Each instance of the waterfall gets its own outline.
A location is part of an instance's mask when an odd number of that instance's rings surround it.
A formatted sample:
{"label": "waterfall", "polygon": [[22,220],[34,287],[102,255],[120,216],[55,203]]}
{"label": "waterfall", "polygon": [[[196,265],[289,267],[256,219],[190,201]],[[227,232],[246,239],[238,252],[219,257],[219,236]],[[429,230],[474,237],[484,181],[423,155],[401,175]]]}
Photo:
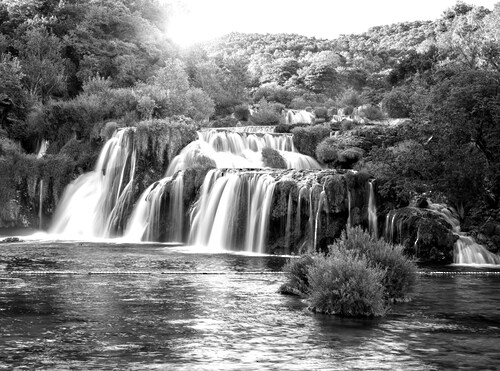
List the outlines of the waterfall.
{"label": "waterfall", "polygon": [[313,244],[312,246],[314,251],[316,249],[317,245],[318,231],[320,219],[320,214],[324,205],[326,196],[324,189],[320,194],[316,209],[314,227],[314,231]]}
{"label": "waterfall", "polygon": [[[392,209],[386,216],[385,224],[384,239],[387,241],[394,241],[394,236],[395,224],[396,214]],[[397,230],[401,231],[401,227]]]}
{"label": "waterfall", "polygon": [[[44,181],[42,177],[39,182],[39,216],[39,229],[41,230],[43,226],[43,208],[44,186]],[[37,152],[37,159],[41,158],[45,155],[48,148],[49,142],[46,140],[41,140],[38,151]]]}
{"label": "waterfall", "polygon": [[194,213],[190,237],[190,243],[200,246],[230,250],[263,253],[265,247],[270,215],[270,209],[275,183],[274,179],[265,173],[259,173],[250,171],[246,172],[231,173],[224,170],[212,170],[207,176],[201,190],[201,195]]}
{"label": "waterfall", "polygon": [[137,202],[128,222],[124,235],[125,239],[131,241],[150,241],[185,242],[184,237],[184,222],[185,218],[183,197],[184,181],[182,172],[178,172],[175,177],[166,177],[154,183],[145,190]]}
{"label": "waterfall", "polygon": [[[94,170],[79,177],[66,188],[54,217],[50,232],[71,239],[91,239],[123,236],[123,240],[132,242],[147,241],[188,243],[210,249],[265,253],[287,253],[309,251],[339,235],[345,213],[345,172],[332,170],[317,171],[320,167],[315,160],[296,151],[291,135],[273,135],[269,133],[222,132],[213,130],[198,133],[198,139],[188,145],[171,162],[162,179],[157,180],[146,189],[132,206],[133,191],[142,179],[135,179],[136,161],[135,128],[118,129],[103,147]],[[289,166],[308,169],[279,169],[263,168],[262,148],[271,148],[280,152]],[[207,172],[203,180],[199,177],[215,165],[216,168]],[[335,228],[330,230],[330,221]]]}
{"label": "waterfall", "polygon": [[274,133],[276,126],[238,126],[234,127],[227,127],[212,129],[204,129],[206,130],[227,131],[234,132],[255,133]]}
{"label": "waterfall", "polygon": [[475,242],[473,238],[471,237],[459,234],[459,238],[456,242],[454,248],[454,263],[463,265],[468,264],[475,265],[496,264],[500,264],[500,256],[494,254],[489,251],[483,246]]}
{"label": "waterfall", "polygon": [[289,193],[288,199],[287,212],[285,231],[285,249],[287,254],[290,252],[291,242],[292,227],[293,211],[293,202],[292,193]]}
{"label": "waterfall", "polygon": [[292,136],[284,134],[276,135],[265,133],[264,134],[211,130],[198,132],[198,140],[191,143],[183,149],[179,155],[173,160],[166,173],[166,176],[172,176],[175,172],[189,168],[197,159],[202,156],[213,160],[218,168],[264,168],[264,165],[261,152],[263,148],[271,148],[279,152],[285,161],[288,169],[321,169],[319,163],[311,157],[299,153],[294,146]]}
{"label": "waterfall", "polygon": [[454,255],[453,253],[454,264],[469,265],[500,264],[500,256],[497,255],[489,251],[483,246],[477,243],[473,238],[462,233],[460,229],[460,223],[454,212],[449,208],[444,205],[438,204],[430,203],[429,208],[444,217],[452,227],[458,238],[454,246]]}
{"label": "waterfall", "polygon": [[368,182],[369,186],[369,195],[368,210],[368,214],[369,232],[376,238],[378,238],[377,212],[376,203],[373,180],[372,180]]}
{"label": "waterfall", "polygon": [[100,155],[94,170],[79,177],[66,188],[54,217],[54,222],[50,229],[51,233],[66,235],[71,238],[85,238],[110,237],[114,234],[123,215],[122,214],[127,205],[131,203],[132,185],[135,173],[136,159],[136,152],[133,139],[134,128],[117,130],[111,139],[107,141]]}

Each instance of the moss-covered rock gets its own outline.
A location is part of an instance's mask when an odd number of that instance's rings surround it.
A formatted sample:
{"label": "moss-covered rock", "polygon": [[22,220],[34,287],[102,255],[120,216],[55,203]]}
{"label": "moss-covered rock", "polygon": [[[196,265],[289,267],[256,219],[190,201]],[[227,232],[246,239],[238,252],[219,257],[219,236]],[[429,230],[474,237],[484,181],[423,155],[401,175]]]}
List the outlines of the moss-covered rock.
{"label": "moss-covered rock", "polygon": [[453,262],[453,252],[454,244],[458,237],[453,233],[452,226],[448,223],[444,217],[432,210],[413,207],[406,207],[391,211],[387,217],[385,235],[385,239],[391,242],[402,244],[405,248],[405,252],[415,257],[423,262],[447,264]]}

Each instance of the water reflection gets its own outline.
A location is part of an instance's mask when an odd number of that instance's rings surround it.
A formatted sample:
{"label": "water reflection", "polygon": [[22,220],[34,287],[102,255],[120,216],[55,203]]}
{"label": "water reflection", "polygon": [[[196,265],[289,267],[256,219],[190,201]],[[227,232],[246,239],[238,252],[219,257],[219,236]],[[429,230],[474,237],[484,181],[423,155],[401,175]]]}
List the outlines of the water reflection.
{"label": "water reflection", "polygon": [[286,259],[278,257],[248,256],[221,254],[187,254],[163,245],[58,244],[46,243],[34,245],[3,245],[0,263],[0,368],[79,369],[147,369],[202,370],[225,369],[231,370],[376,369],[494,369],[500,362],[497,346],[500,336],[500,300],[496,291],[500,278],[465,276],[421,277],[413,302],[398,305],[386,318],[374,320],[343,319],[309,312],[301,300],[275,293],[285,278],[279,272]]}

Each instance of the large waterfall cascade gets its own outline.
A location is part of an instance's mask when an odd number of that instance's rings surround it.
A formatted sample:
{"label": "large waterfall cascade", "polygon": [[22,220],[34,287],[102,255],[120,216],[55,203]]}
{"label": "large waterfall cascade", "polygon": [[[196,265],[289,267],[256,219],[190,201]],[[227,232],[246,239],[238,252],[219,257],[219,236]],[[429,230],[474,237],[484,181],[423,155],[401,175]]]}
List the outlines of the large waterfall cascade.
{"label": "large waterfall cascade", "polygon": [[[126,241],[146,241],[179,242],[228,250],[265,252],[269,237],[275,239],[275,245],[283,246],[282,252],[296,251],[298,247],[307,248],[318,244],[329,222],[325,216],[328,205],[328,198],[323,184],[316,177],[319,164],[312,158],[298,153],[294,147],[291,135],[277,135],[269,133],[240,133],[211,130],[198,133],[198,139],[187,146],[172,161],[163,178],[150,185],[136,201],[132,212],[125,224],[124,217],[130,209],[136,162],[136,149],[134,145],[134,128],[119,129],[104,146],[94,170],[81,176],[67,187],[56,212],[50,232],[72,239],[108,238],[122,235]],[[195,204],[185,194],[185,171],[191,171],[189,166],[198,160],[199,156],[211,159],[218,166],[206,175]],[[267,147],[278,151],[293,170],[263,168],[260,151]],[[340,200],[345,199],[345,206],[339,207],[345,211],[346,221],[349,214],[346,188],[344,184]],[[276,186],[279,190],[280,204],[274,199]],[[273,225],[269,225],[272,214],[275,221]],[[327,174],[336,174],[333,170]],[[126,225],[123,229],[116,227]]]}

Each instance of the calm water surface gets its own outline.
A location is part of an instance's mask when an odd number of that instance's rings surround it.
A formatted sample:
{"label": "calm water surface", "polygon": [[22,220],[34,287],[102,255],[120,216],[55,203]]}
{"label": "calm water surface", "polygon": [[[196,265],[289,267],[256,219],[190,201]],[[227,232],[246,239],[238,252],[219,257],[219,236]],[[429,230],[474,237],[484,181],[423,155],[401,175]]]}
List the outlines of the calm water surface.
{"label": "calm water surface", "polygon": [[91,369],[122,370],[164,369],[173,370],[351,370],[397,369],[420,370],[464,369],[500,369],[500,276],[453,275],[437,277],[421,276],[412,302],[395,306],[387,317],[374,320],[355,320],[311,313],[300,299],[278,294],[277,290],[285,278],[280,272],[287,258],[277,257],[190,253],[178,247],[161,245],[129,245],[125,244],[40,242],[0,244],[0,369],[87,370]]}

